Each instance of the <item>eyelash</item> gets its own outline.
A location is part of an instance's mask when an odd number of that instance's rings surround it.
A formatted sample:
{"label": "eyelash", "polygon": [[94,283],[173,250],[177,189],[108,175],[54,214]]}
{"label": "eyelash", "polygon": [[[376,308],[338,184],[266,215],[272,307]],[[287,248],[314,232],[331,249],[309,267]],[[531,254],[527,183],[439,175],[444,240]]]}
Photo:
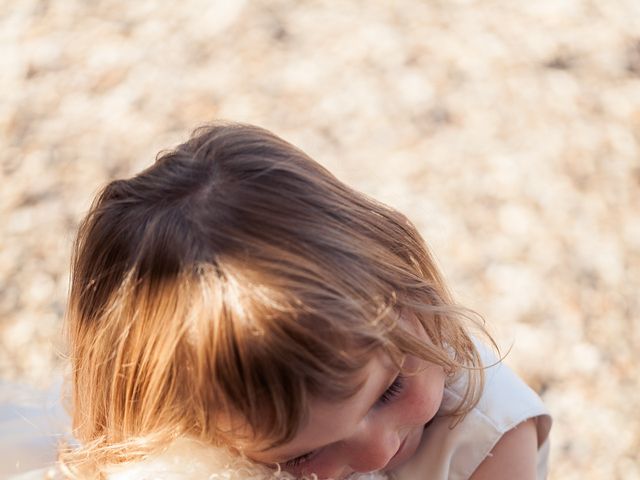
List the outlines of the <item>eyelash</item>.
{"label": "eyelash", "polygon": [[378,401],[381,404],[386,404],[390,402],[402,392],[404,387],[404,376],[398,375],[394,381],[381,396]]}
{"label": "eyelash", "polygon": [[316,451],[312,451],[297,457],[286,462],[285,465],[286,467],[291,468],[297,467],[309,460],[315,455]]}
{"label": "eyelash", "polygon": [[[398,375],[390,386],[383,393],[378,400],[379,404],[388,404],[393,400],[403,391],[405,378],[401,375]],[[284,465],[289,468],[295,468],[308,461],[318,452],[315,450],[287,461]]]}

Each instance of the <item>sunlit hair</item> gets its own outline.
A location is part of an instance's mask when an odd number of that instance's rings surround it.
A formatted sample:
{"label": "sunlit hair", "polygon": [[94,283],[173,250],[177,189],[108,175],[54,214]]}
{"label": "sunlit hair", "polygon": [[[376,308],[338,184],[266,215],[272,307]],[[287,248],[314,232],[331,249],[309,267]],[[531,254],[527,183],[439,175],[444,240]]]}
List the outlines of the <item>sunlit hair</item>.
{"label": "sunlit hair", "polygon": [[[249,437],[275,446],[292,438],[305,419],[310,398],[342,399],[354,394],[360,384],[354,380],[374,354],[386,351],[396,362],[406,353],[442,365],[447,373],[469,372],[469,387],[453,416],[465,415],[476,403],[482,384],[482,366],[468,330],[474,317],[453,303],[434,262],[416,228],[402,214],[346,186],[302,151],[264,129],[244,124],[219,123],[196,130],[190,140],[171,151],[161,153],[153,165],[130,179],[112,181],[100,192],[79,229],[73,252],[71,285],[66,320],[72,366],[72,408],[74,433],[83,446],[65,453],[65,463],[70,469],[99,471],[100,466],[134,459],[168,444],[173,439],[186,434],[213,445],[236,445]],[[403,318],[420,322],[430,341],[426,343],[411,332]],[[229,419],[240,419],[251,429],[236,430]]]}

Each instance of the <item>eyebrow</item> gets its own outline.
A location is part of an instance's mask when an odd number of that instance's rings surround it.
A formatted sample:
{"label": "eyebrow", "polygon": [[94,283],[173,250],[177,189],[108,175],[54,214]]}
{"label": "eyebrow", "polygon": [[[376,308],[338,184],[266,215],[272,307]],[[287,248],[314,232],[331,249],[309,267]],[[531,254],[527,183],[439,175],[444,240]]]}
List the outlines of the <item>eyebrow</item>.
{"label": "eyebrow", "polygon": [[[391,379],[384,383],[384,388],[379,391],[373,402],[365,411],[359,418],[361,419],[368,414],[369,411],[375,407],[381,397],[395,381],[400,373],[400,369],[394,368],[392,372],[394,374],[389,376]],[[335,443],[340,440],[335,440],[337,441],[332,442],[312,448],[309,448],[294,454],[287,455],[285,459],[277,461],[276,463],[285,463],[304,455],[322,449]]]}

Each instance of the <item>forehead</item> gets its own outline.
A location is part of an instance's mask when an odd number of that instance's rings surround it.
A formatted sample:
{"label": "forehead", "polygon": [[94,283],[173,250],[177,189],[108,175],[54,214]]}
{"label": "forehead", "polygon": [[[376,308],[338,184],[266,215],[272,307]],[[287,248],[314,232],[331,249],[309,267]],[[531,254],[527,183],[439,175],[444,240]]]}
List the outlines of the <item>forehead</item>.
{"label": "forehead", "polygon": [[394,363],[387,355],[381,353],[373,356],[363,368],[355,381],[359,382],[360,386],[359,390],[351,397],[343,400],[332,401],[323,399],[312,399],[309,403],[308,419],[292,440],[276,447],[262,450],[256,446],[250,446],[244,450],[246,455],[260,462],[267,463],[277,463],[344,439],[350,436],[355,427],[367,414],[369,410],[396,375],[397,369]]}

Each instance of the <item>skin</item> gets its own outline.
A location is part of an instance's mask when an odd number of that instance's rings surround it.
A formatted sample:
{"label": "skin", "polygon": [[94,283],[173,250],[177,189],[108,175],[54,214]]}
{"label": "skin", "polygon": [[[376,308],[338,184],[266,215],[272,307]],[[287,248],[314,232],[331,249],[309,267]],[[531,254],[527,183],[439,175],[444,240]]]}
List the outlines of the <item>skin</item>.
{"label": "skin", "polygon": [[510,479],[531,480],[536,480],[537,440],[537,433],[534,419],[529,419],[503,435],[490,454],[481,464],[473,474],[470,480],[506,480]]}

